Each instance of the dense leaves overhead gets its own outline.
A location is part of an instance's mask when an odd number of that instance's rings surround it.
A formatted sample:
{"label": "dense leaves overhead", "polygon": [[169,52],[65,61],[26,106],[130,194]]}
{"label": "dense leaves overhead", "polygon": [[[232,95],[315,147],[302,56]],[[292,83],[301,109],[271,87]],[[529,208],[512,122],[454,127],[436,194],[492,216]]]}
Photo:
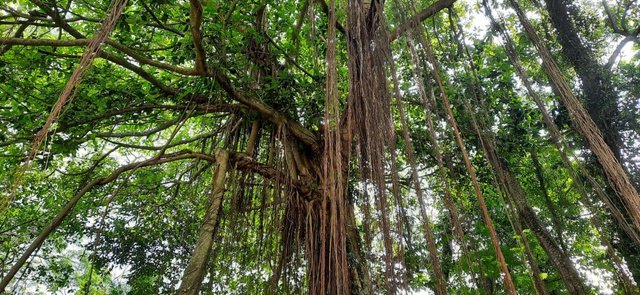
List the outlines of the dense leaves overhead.
{"label": "dense leaves overhead", "polygon": [[[88,0],[11,0],[0,2],[0,293],[18,294],[78,293],[83,294],[630,294],[640,293],[640,213],[637,209],[640,174],[640,11],[637,1],[519,0],[492,1],[318,0],[245,1]],[[107,35],[98,52],[88,52],[100,31]],[[72,79],[84,56],[90,63],[79,80]],[[117,2],[125,5],[122,13],[116,12]],[[115,16],[113,29],[104,21]],[[73,91],[63,100],[65,86]]]}

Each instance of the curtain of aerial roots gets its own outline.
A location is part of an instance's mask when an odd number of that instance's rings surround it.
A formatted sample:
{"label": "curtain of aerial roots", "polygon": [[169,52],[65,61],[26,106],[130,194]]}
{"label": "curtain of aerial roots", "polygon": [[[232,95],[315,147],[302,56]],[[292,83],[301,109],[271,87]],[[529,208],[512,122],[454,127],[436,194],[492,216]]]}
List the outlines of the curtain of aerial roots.
{"label": "curtain of aerial roots", "polygon": [[[529,78],[520,62],[514,47],[511,38],[503,26],[495,20],[491,10],[486,1],[483,4],[487,14],[491,21],[493,26],[501,34],[508,57],[529,95],[534,101],[541,112],[543,120],[547,128],[550,132],[550,139],[560,153],[561,158],[571,177],[574,181],[573,183],[577,190],[581,198],[581,202],[588,208],[590,212],[598,212],[590,199],[585,185],[582,179],[578,176],[565,151],[564,144],[558,127],[550,116],[544,104],[538,94],[534,91]],[[578,163],[580,171],[591,184],[596,194],[611,212],[615,219],[625,231],[636,243],[640,244],[636,231],[624,218],[622,214],[611,202],[609,197],[602,188],[588,172],[582,163]],[[634,286],[631,280],[623,269],[621,260],[613,250],[610,243],[605,237],[604,232],[605,228],[597,215],[593,215],[590,219],[591,223],[600,233],[601,244],[606,248],[618,277],[628,294],[635,294]],[[535,156],[532,152],[532,158],[535,162]]]}
{"label": "curtain of aerial roots", "polygon": [[[482,216],[490,234],[490,239],[497,257],[498,262],[501,270],[504,275],[503,280],[503,286],[507,294],[517,294],[516,290],[514,285],[502,251],[500,247],[500,242],[487,207],[474,169],[472,166],[455,118],[452,111],[447,94],[445,90],[443,82],[438,71],[438,64],[433,54],[430,42],[424,35],[422,31],[418,30],[413,30],[413,38],[417,39],[426,56],[431,68],[431,75],[440,92],[440,98],[447,118],[452,127],[455,138],[463,158],[466,168],[470,176],[473,187],[480,206]],[[414,27],[421,28],[422,26],[418,24]],[[406,15],[405,12],[400,14]]]}
{"label": "curtain of aerial roots", "polygon": [[[505,46],[508,56],[516,71],[526,88],[528,93],[534,101],[541,112],[545,123],[550,132],[552,141],[559,151],[562,159],[571,175],[573,179],[580,179],[573,167],[565,152],[566,148],[558,127],[551,118],[544,104],[532,87],[528,77],[517,56],[511,38],[501,25],[493,18],[490,8],[485,2],[485,7],[491,20],[494,25],[502,35],[505,41]],[[578,167],[580,172],[589,182],[600,199],[607,207],[619,225],[629,236],[633,241],[640,245],[640,237],[638,234],[638,228],[630,224],[626,219],[623,213],[617,208],[601,186],[590,174],[582,163],[578,163]],[[592,201],[587,197],[586,188],[579,180],[575,184],[583,199],[584,205],[591,206]],[[548,68],[551,70],[555,67],[551,64],[554,60],[548,60]],[[523,18],[523,24],[528,24],[527,20]],[[535,37],[535,32],[531,31],[532,36]],[[563,81],[557,81],[557,83],[563,83]],[[542,53],[547,50],[541,50]],[[573,94],[569,93],[570,97]]]}
{"label": "curtain of aerial roots", "polygon": [[[445,206],[449,212],[449,216],[453,225],[453,234],[461,249],[466,262],[469,266],[471,277],[479,289],[483,288],[482,284],[486,281],[481,271],[479,277],[474,270],[473,265],[466,242],[464,238],[464,233],[458,212],[453,199],[449,182],[444,165],[442,153],[437,138],[433,122],[432,113],[436,106],[434,94],[431,87],[428,95],[425,88],[426,82],[422,78],[427,76],[420,72],[422,68],[414,40],[407,37],[407,47],[409,50],[413,67],[412,70],[413,77],[418,89],[418,94],[423,104],[428,131],[429,141],[432,147],[437,166],[438,179],[443,191],[442,199]],[[412,167],[412,178],[417,179],[417,172],[413,147],[410,141],[408,129],[406,122],[400,93],[398,87],[397,75],[394,68],[392,68],[392,76],[394,80],[396,96],[398,97],[397,106],[402,126],[403,137],[406,143],[406,151]],[[401,8],[396,5],[398,14],[400,18],[404,15]],[[488,294],[488,288],[484,287],[483,291]],[[416,186],[416,190],[420,190],[419,183]]]}
{"label": "curtain of aerial roots", "polygon": [[[511,200],[514,205],[518,215],[514,216],[516,221],[522,220],[532,231],[547,254],[550,260],[562,277],[565,285],[571,294],[584,294],[587,289],[570,259],[568,255],[559,247],[559,243],[551,236],[527,201],[524,191],[519,182],[514,176],[507,164],[500,157],[496,148],[494,134],[487,126],[489,118],[483,92],[477,78],[473,61],[469,53],[465,50],[467,61],[465,69],[470,75],[471,94],[474,99],[474,104],[480,109],[478,121],[474,111],[463,94],[463,102],[467,113],[470,117],[472,126],[476,133],[484,154],[492,168],[492,172],[502,186],[507,198]],[[457,39],[458,44],[462,47],[462,42]],[[533,279],[538,280],[539,276]]]}
{"label": "curtain of aerial roots", "polygon": [[[435,278],[435,294],[447,294],[446,281],[438,254],[434,235],[427,211],[417,167],[416,158],[409,132],[404,112],[402,95],[399,88],[399,82],[394,62],[392,56],[388,56],[390,67],[390,72],[394,88],[394,94],[396,98],[396,107],[398,111],[402,129],[402,136],[405,143],[405,153],[410,163],[412,181],[416,194],[418,200],[420,215],[423,223],[422,226],[426,237],[427,247],[431,261],[431,266],[433,274]],[[456,228],[458,219],[454,209],[449,206],[450,204],[447,200],[445,205],[452,214],[455,226]]]}
{"label": "curtain of aerial roots", "polygon": [[[461,249],[467,264],[468,264],[472,279],[476,284],[478,288],[482,288],[474,269],[466,242],[464,238],[464,232],[456,206],[452,196],[448,178],[444,166],[441,149],[437,140],[437,136],[435,130],[431,111],[435,106],[435,101],[432,90],[429,96],[424,86],[425,82],[422,78],[422,73],[419,73],[420,65],[418,54],[415,49],[415,44],[411,38],[407,43],[413,64],[412,73],[418,87],[418,93],[423,105],[429,134],[429,141],[433,149],[435,159],[436,159],[438,178],[443,191],[442,200],[449,213],[450,218],[453,224],[453,234]],[[411,144],[407,125],[402,104],[401,96],[398,89],[395,89],[398,99],[397,103],[402,127],[403,137],[406,143],[406,150],[412,169],[412,178],[417,182],[417,170],[415,162],[415,153]],[[394,82],[397,86],[397,74],[392,70]],[[420,189],[419,184],[415,184],[417,192]],[[418,197],[421,198],[422,193],[418,193]],[[423,210],[421,203],[421,216]],[[419,199],[419,203],[424,202]]]}
{"label": "curtain of aerial roots", "polygon": [[381,25],[384,17],[383,8],[381,1],[372,1],[365,3],[361,0],[350,0],[348,6],[348,24],[347,43],[349,76],[350,88],[347,107],[349,114],[353,121],[353,135],[356,140],[356,146],[361,173],[366,191],[370,188],[365,184],[371,182],[376,206],[384,250],[384,268],[385,287],[390,294],[395,293],[397,284],[394,279],[394,260],[393,241],[391,234],[385,178],[385,153],[386,147],[393,144],[390,139],[392,138],[388,89],[384,66],[384,59],[388,54],[383,51],[387,46],[380,46],[388,41]]}
{"label": "curtain of aerial roots", "polygon": [[[313,203],[308,206],[313,206],[309,211],[311,221],[309,224],[307,245],[309,290],[309,294],[349,294],[350,285],[346,241],[346,220],[348,207],[346,203],[344,178],[345,170],[343,166],[341,133],[339,128],[340,124],[340,114],[338,100],[336,51],[336,30],[334,25],[330,25],[327,39],[325,101],[324,130],[324,139],[321,182],[322,186],[322,197],[320,207]],[[331,0],[329,4],[329,23],[334,24],[336,20],[335,11],[335,1]],[[319,227],[314,225],[319,220]]]}

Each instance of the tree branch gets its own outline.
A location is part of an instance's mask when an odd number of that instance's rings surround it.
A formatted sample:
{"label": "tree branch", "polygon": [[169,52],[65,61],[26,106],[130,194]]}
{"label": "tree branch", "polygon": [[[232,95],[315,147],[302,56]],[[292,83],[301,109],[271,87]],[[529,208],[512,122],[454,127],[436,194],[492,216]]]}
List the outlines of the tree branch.
{"label": "tree branch", "polygon": [[[219,68],[212,66],[211,70],[207,73],[198,72],[197,70],[180,67],[161,62],[156,61],[138,54],[132,49],[111,39],[107,39],[106,43],[141,63],[172,72],[190,76],[209,76],[216,80],[232,99],[246,105],[276,125],[285,124],[290,130],[294,136],[309,146],[314,150],[319,150],[318,142],[314,134],[299,123],[283,115],[271,107],[256,99],[247,97],[247,96],[235,90],[228,76],[222,72]],[[0,44],[9,44],[31,46],[80,46],[84,45],[89,41],[83,35],[71,28],[70,34],[81,36],[81,39],[69,40],[31,39],[9,38],[0,38]],[[163,92],[174,95],[179,94],[178,90],[167,86],[145,71],[140,67],[133,64],[121,57],[114,55],[103,50],[99,54],[99,56],[132,71],[163,91]],[[202,97],[206,102],[209,99]]]}
{"label": "tree branch", "polygon": [[[23,34],[27,27],[33,23],[31,20],[29,20],[20,25],[20,26],[16,31],[13,36],[17,38],[22,37]],[[7,45],[0,48],[0,56],[1,56],[5,53],[11,49],[12,45]]]}
{"label": "tree branch", "polygon": [[159,27],[166,30],[176,34],[182,37],[184,37],[184,33],[176,29],[161,22],[157,17],[151,8],[146,4],[144,0],[143,0],[139,2],[145,10],[151,15],[152,19],[156,22]]}
{"label": "tree branch", "polygon": [[441,10],[442,10],[453,5],[457,0],[439,0],[428,7],[424,9],[400,25],[389,35],[390,42],[396,39],[405,32],[410,29],[416,26],[423,21],[430,17],[434,15]]}
{"label": "tree branch", "polygon": [[632,41],[640,44],[640,39],[634,36],[627,36],[617,45],[615,49],[610,56],[606,65],[607,69],[611,70],[617,58],[627,43]]}
{"label": "tree branch", "polygon": [[199,0],[190,0],[190,25],[195,52],[196,57],[195,60],[195,70],[199,73],[206,73],[206,62],[205,53],[202,44],[202,37],[200,28],[202,21],[202,6]]}
{"label": "tree branch", "polygon": [[[36,249],[40,248],[49,235],[57,229],[71,212],[83,196],[95,187],[103,186],[114,181],[122,174],[129,171],[134,171],[140,168],[153,166],[171,162],[189,159],[198,159],[208,161],[213,163],[218,160],[213,156],[188,150],[184,150],[178,152],[167,154],[160,154],[152,158],[142,161],[133,163],[119,167],[106,177],[97,178],[83,186],[65,205],[54,218],[40,233],[29,246],[7,273],[0,282],[0,293],[4,293],[5,289]],[[275,179],[282,176],[273,167],[259,163],[249,156],[243,153],[229,153],[229,165],[235,169],[259,174],[268,179]],[[319,195],[317,191],[305,186],[296,180],[292,180],[295,187],[297,187],[300,193],[308,198],[317,198]]]}

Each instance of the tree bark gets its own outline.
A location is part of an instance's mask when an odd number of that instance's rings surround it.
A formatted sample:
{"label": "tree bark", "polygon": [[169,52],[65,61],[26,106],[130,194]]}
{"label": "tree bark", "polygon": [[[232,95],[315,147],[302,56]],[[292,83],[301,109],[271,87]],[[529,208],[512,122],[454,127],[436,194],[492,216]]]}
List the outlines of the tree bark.
{"label": "tree bark", "polygon": [[635,188],[632,184],[628,176],[610,148],[605,142],[601,133],[591,117],[587,112],[582,104],[574,95],[568,84],[564,79],[558,66],[548,50],[541,41],[535,30],[518,4],[515,0],[509,0],[525,30],[526,34],[535,46],[542,59],[543,68],[547,75],[550,82],[560,97],[569,112],[574,128],[580,133],[587,143],[589,147],[600,163],[611,186],[622,200],[626,206],[633,223],[637,229],[640,229],[640,196]]}
{"label": "tree bark", "polygon": [[199,293],[202,282],[204,278],[207,262],[210,255],[222,205],[222,201],[224,193],[225,181],[228,164],[229,156],[227,152],[219,149],[216,153],[216,158],[218,163],[212,181],[212,188],[209,206],[202,225],[200,229],[199,238],[191,258],[182,278],[177,294],[182,295],[195,295]]}
{"label": "tree bark", "polygon": [[503,185],[507,195],[511,198],[517,210],[519,218],[535,235],[551,261],[561,276],[569,293],[577,295],[588,294],[589,290],[586,286],[569,257],[558,245],[528,203],[523,189],[506,164],[499,156],[493,142],[493,139],[483,133],[474,121],[473,123],[488,161],[494,170],[499,182]]}
{"label": "tree bark", "polygon": [[621,138],[617,124],[619,117],[619,112],[617,104],[618,98],[611,77],[611,72],[598,63],[591,49],[584,44],[571,20],[567,5],[569,0],[545,0],[550,19],[557,32],[558,40],[562,47],[562,53],[565,59],[572,65],[581,81],[585,106],[588,112],[602,133],[604,140],[611,149],[617,160],[621,162]]}
{"label": "tree bark", "polygon": [[[604,141],[609,147],[618,161],[622,164],[621,151],[622,141],[618,124],[620,115],[617,102],[618,96],[612,82],[610,70],[598,62],[591,49],[584,44],[571,20],[570,14],[568,10],[568,0],[545,0],[550,19],[558,34],[558,40],[562,47],[562,53],[564,57],[572,66],[580,79],[583,92],[583,100],[587,111],[602,133]],[[618,225],[617,230],[620,235],[620,242],[612,244],[625,258],[636,282],[640,282],[640,248],[634,244],[631,238]],[[611,194],[613,205],[626,215],[623,200],[615,194]]]}

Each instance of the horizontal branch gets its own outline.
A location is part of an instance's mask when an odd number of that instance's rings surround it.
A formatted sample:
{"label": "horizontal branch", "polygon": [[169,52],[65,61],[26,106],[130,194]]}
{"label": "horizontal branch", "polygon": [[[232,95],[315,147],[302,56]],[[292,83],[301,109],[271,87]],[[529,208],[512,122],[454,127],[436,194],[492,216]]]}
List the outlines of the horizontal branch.
{"label": "horizontal branch", "polygon": [[[235,90],[229,78],[221,69],[212,66],[209,72],[204,74],[194,69],[180,67],[150,59],[139,54],[122,44],[107,38],[106,43],[116,49],[136,60],[137,62],[176,73],[189,76],[206,76],[214,78],[216,81],[231,98],[245,105],[258,113],[273,123],[279,125],[283,124],[290,130],[292,135],[307,145],[313,150],[319,150],[318,140],[312,132],[305,128],[299,123],[287,117],[261,101],[256,99],[247,97],[246,95]],[[177,95],[180,91],[167,86],[145,71],[140,67],[135,65],[123,58],[102,50],[98,55],[137,74],[164,92],[173,95]],[[0,44],[6,44],[30,46],[81,46],[87,44],[89,39],[62,40],[40,39],[4,38],[0,38]],[[206,102],[209,98],[202,97]]]}
{"label": "horizontal branch", "polygon": [[89,39],[60,40],[52,39],[30,39],[7,37],[9,38],[0,38],[0,45],[13,45],[36,46],[42,46],[65,47],[82,46],[86,45],[89,41]]}
{"label": "horizontal branch", "polygon": [[[158,165],[166,163],[189,159],[198,159],[216,163],[217,159],[214,156],[190,151],[188,149],[174,153],[166,154],[160,154],[152,158],[146,160],[125,165],[118,168],[107,176],[95,179],[82,187],[65,205],[54,218],[40,233],[34,240],[6,274],[0,282],[0,293],[4,293],[5,289],[36,249],[40,248],[49,235],[57,229],[71,212],[83,196],[95,187],[103,186],[114,181],[123,173],[136,170],[140,168]],[[229,165],[235,169],[259,174],[268,179],[276,179],[280,174],[273,167],[256,162],[253,158],[243,153],[229,153]],[[308,187],[297,187],[302,195],[318,197],[318,193]]]}
{"label": "horizontal branch", "polygon": [[442,10],[453,5],[457,0],[439,0],[428,7],[424,9],[397,27],[394,31],[390,33],[389,39],[392,41],[396,39],[408,30],[415,27],[423,21],[430,17],[434,15],[441,10]]}

